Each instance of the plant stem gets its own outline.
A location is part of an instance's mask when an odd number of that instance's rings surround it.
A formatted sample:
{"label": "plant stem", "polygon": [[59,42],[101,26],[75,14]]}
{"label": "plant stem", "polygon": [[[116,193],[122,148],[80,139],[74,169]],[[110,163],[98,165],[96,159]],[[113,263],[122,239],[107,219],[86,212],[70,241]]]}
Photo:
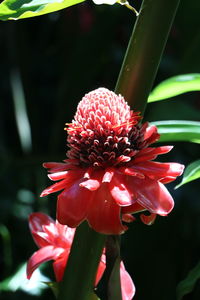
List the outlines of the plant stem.
{"label": "plant stem", "polygon": [[129,43],[115,89],[116,93],[121,93],[129,104],[136,110],[144,112],[148,97],[152,87],[162,55],[174,18],[180,0],[144,0],[141,7],[138,18],[135,24]]}
{"label": "plant stem", "polygon": [[87,222],[84,222],[77,228],[73,242],[70,254],[65,271],[64,278],[59,287],[58,300],[88,300],[93,291],[94,284],[96,273],[102,253],[105,242],[106,236],[98,233],[93,230],[88,226]]}
{"label": "plant stem", "polygon": [[120,252],[120,243],[121,237],[118,235],[112,235],[107,237],[106,244],[106,265],[105,276],[107,283],[107,290],[108,300],[122,300],[121,286],[120,277],[120,265],[121,261]]}

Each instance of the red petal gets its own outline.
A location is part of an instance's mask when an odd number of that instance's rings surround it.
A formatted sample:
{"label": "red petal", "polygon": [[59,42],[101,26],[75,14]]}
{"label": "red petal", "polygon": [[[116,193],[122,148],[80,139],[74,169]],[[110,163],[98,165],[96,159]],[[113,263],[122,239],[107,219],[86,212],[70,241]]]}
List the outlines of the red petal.
{"label": "red petal", "polygon": [[106,234],[119,234],[123,233],[126,229],[126,227],[122,225],[120,218],[120,213],[121,209],[120,208],[116,203],[111,194],[108,188],[108,184],[107,183],[103,183],[99,189],[95,192],[94,193],[93,201],[92,201],[87,218],[89,223],[94,230],[101,233]]}
{"label": "red petal", "polygon": [[52,242],[52,238],[53,238],[52,236],[47,234],[43,232],[39,232],[35,233],[33,231],[32,236],[36,244],[39,248],[50,245],[54,244]]}
{"label": "red petal", "polygon": [[51,180],[55,181],[60,180],[66,178],[66,175],[71,171],[61,171],[63,172],[58,172],[50,174],[48,174],[48,176]]}
{"label": "red petal", "polygon": [[[137,171],[138,172],[134,171],[134,169],[130,167],[126,168],[128,167],[122,167],[118,169],[120,170],[119,171],[124,174],[127,175],[131,176],[135,176],[139,178],[143,178],[145,177],[142,173]],[[134,165],[133,166],[134,168]]]}
{"label": "red petal", "polygon": [[66,178],[50,186],[43,191],[40,196],[41,197],[45,196],[51,193],[53,193],[59,191],[63,189],[65,189],[71,186],[74,181],[82,177],[84,172],[83,171],[77,172],[79,171],[68,171],[65,177],[67,177]]}
{"label": "red petal", "polygon": [[[89,172],[91,173],[89,179],[86,180],[81,182],[80,185],[82,187],[84,187],[91,191],[94,191],[98,189],[99,188],[102,181],[103,173],[105,172],[101,171],[95,171],[93,172]],[[85,176],[84,177],[85,179]]]}
{"label": "red petal", "polygon": [[125,214],[132,214],[144,211],[147,209],[143,207],[143,206],[136,202],[136,203],[133,204],[129,206],[123,207],[122,208],[122,212],[123,216]]}
{"label": "red petal", "polygon": [[130,191],[126,185],[126,177],[128,176],[119,174],[116,173],[109,185],[109,188],[112,196],[116,202],[119,206],[127,206],[132,204],[133,203],[133,199],[134,197],[132,191]]}
{"label": "red petal", "polygon": [[32,213],[29,217],[29,227],[31,231],[32,232],[43,231],[43,225],[49,225],[51,223],[55,223],[53,219],[47,215],[43,213],[38,212],[36,213]]}
{"label": "red petal", "polygon": [[112,168],[107,168],[103,176],[102,183],[105,182],[110,182],[111,181],[114,174],[114,171],[116,171]]}
{"label": "red petal", "polygon": [[[144,139],[145,140],[149,143],[147,144],[151,144],[157,141],[160,137],[160,136],[157,132],[157,127],[155,125],[151,125],[153,126],[150,126],[145,130]],[[143,124],[143,125],[144,126],[146,123]]]}
{"label": "red petal", "polygon": [[168,191],[163,184],[157,181],[149,179],[148,178],[140,180],[136,178],[135,177],[134,182],[134,183],[132,187],[137,194],[138,195],[137,202],[142,206],[151,212],[154,213],[161,215],[166,215],[173,209],[174,203],[173,199]]}
{"label": "red petal", "polygon": [[169,177],[165,177],[159,180],[161,183],[166,184],[171,182],[177,179],[175,178],[177,177],[167,176]]}
{"label": "red petal", "polygon": [[137,170],[141,172],[145,175],[153,179],[159,180],[166,177],[176,177],[181,175],[183,171],[184,167],[184,166],[178,163],[163,163],[148,161],[144,161],[146,162],[137,163],[139,164],[134,165],[133,170]]}
{"label": "red petal", "polygon": [[37,268],[43,263],[50,260],[56,260],[62,252],[63,254],[64,249],[62,248],[56,248],[53,246],[48,246],[44,247],[35,252],[28,261],[27,266],[27,278],[30,279],[32,275],[32,274],[35,270]]}
{"label": "red petal", "polygon": [[142,215],[141,213],[140,218],[144,224],[148,225],[152,225],[153,224],[155,220],[157,215],[155,214],[151,214],[147,216],[143,214]]}
{"label": "red petal", "polygon": [[93,179],[89,179],[80,183],[80,187],[83,187],[91,191],[94,191],[98,189],[100,185],[100,182],[97,180]]}
{"label": "red petal", "polygon": [[128,273],[125,269],[123,262],[121,262],[120,267],[120,272],[121,286],[122,296],[122,300],[130,300],[134,297],[135,293],[135,287],[133,282],[129,274]]}
{"label": "red petal", "polygon": [[65,225],[60,224],[56,219],[56,227],[58,232],[58,236],[60,236],[62,241],[65,243],[65,249],[70,248],[73,241],[74,236],[76,228],[75,230],[75,228],[71,228]]}
{"label": "red petal", "polygon": [[40,197],[43,197],[55,192],[59,191],[65,188],[68,183],[68,180],[66,179],[63,180],[50,186],[43,191],[40,195]]}
{"label": "red petal", "polygon": [[91,176],[93,172],[93,167],[90,167],[87,169],[86,170],[84,173],[84,174],[83,178],[90,179]]}
{"label": "red petal", "polygon": [[54,274],[55,272],[56,281],[59,282],[62,280],[64,273],[66,265],[68,259],[69,253],[65,252],[66,253],[62,253],[65,255],[61,255],[61,257],[56,260],[53,264]]}
{"label": "red petal", "polygon": [[161,146],[163,147],[151,148],[146,148],[139,151],[136,155],[134,159],[133,164],[144,161],[151,160],[155,159],[158,155],[164,154],[170,152],[172,150],[173,146]]}
{"label": "red petal", "polygon": [[[29,217],[29,227],[35,242],[38,246],[39,247],[43,247],[49,245],[51,238],[50,236],[48,240],[48,237],[44,232],[43,226],[46,225],[51,225],[49,224],[55,225],[55,223],[53,219],[45,214],[41,213],[32,213]],[[38,233],[44,233],[45,237],[44,239],[41,234]]]}
{"label": "red petal", "polygon": [[68,188],[63,191],[58,197],[57,206],[57,218],[60,223],[68,225],[70,227],[77,227],[85,218],[88,212],[88,210],[91,204],[92,199],[94,192],[92,192],[85,188],[79,186],[81,182],[82,178],[81,180],[78,180],[72,185]]}
{"label": "red petal", "polygon": [[43,163],[43,167],[49,169],[48,171],[51,173],[59,172],[62,171],[66,171],[68,168],[68,164],[66,163],[49,162],[48,162],[47,163]]}
{"label": "red petal", "polygon": [[105,255],[103,253],[97,270],[97,273],[95,281],[95,285],[96,287],[101,279],[106,267],[105,261],[106,261]]}
{"label": "red petal", "polygon": [[130,223],[136,220],[136,218],[130,214],[122,214],[122,220],[125,222]]}

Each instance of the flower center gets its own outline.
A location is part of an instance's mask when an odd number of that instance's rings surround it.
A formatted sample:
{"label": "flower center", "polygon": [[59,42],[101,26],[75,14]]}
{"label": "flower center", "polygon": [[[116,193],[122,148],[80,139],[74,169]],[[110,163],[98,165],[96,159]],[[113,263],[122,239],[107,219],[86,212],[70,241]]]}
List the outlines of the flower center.
{"label": "flower center", "polygon": [[121,165],[131,160],[138,151],[139,150],[144,147],[143,142],[144,133],[143,126],[139,125],[138,122],[141,118],[138,112],[131,111],[130,108],[121,95],[116,95],[115,93],[104,88],[100,88],[85,95],[79,104],[73,122],[67,125],[68,138],[67,139],[68,145],[70,149],[67,153],[68,158],[76,164],[84,166],[103,167]]}

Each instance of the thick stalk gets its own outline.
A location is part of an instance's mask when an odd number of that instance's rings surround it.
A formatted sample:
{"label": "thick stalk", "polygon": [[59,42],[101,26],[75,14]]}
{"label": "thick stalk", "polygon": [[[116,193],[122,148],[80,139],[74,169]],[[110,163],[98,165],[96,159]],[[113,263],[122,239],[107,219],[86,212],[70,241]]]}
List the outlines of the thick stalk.
{"label": "thick stalk", "polygon": [[121,288],[120,275],[120,264],[121,260],[120,253],[120,239],[121,239],[119,235],[112,235],[107,237],[106,244],[106,267],[105,276],[107,284],[107,296],[108,300],[122,300]]}
{"label": "thick stalk", "polygon": [[93,292],[93,290],[96,273],[103,249],[105,242],[106,236],[98,233],[93,230],[88,226],[87,222],[84,222],[77,228],[72,246],[70,255],[67,264],[63,280],[60,285],[59,289],[58,300],[86,300],[91,299],[90,296]]}
{"label": "thick stalk", "polygon": [[118,79],[115,91],[123,95],[127,102],[136,110],[144,112],[147,101],[147,99],[152,87],[166,42],[180,0],[144,0],[141,7],[138,18],[135,24],[129,43],[122,66]]}

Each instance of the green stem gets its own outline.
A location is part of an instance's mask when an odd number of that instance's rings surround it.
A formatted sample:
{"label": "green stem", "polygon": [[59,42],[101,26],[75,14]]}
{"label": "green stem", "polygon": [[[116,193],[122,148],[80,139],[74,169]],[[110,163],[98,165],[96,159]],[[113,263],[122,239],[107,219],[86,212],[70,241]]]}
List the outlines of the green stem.
{"label": "green stem", "polygon": [[176,11],[180,0],[144,0],[141,7],[138,18],[135,24],[132,35],[130,39],[121,70],[118,79],[115,91],[122,94],[128,103],[136,110],[144,112],[148,97],[152,87],[154,79],[156,75],[161,58]]}
{"label": "green stem", "polygon": [[120,244],[121,236],[117,235],[112,235],[107,237],[106,244],[106,267],[105,276],[107,284],[107,290],[108,300],[122,300],[121,288],[120,275],[120,264],[121,260],[120,253]]}
{"label": "green stem", "polygon": [[87,222],[84,222],[77,228],[73,242],[70,254],[65,271],[64,278],[59,287],[58,300],[88,300],[93,292],[94,283],[97,270],[102,253],[105,242],[106,236],[98,233],[93,230],[88,226]]}

